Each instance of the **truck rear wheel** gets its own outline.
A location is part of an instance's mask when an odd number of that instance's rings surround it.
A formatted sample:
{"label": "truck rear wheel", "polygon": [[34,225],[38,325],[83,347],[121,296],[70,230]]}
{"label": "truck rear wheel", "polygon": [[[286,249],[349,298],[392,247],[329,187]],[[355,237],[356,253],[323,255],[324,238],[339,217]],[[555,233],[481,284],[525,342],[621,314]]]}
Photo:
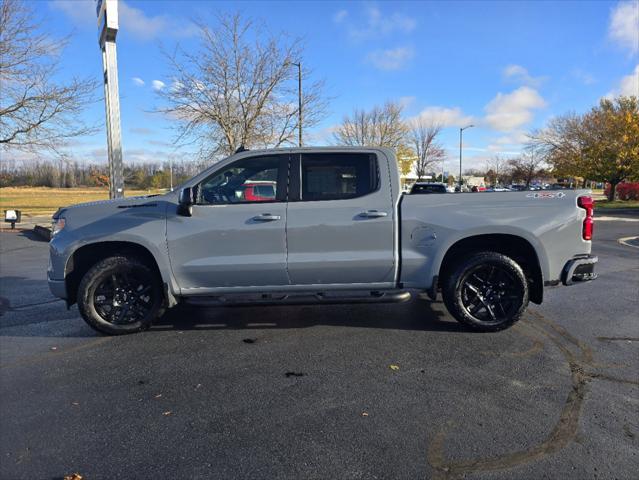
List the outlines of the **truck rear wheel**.
{"label": "truck rear wheel", "polygon": [[163,314],[163,303],[161,282],[157,274],[148,266],[131,257],[117,255],[101,260],[88,270],[81,281],[78,293],[78,307],[83,318],[91,327],[103,333],[114,335],[133,333],[148,329],[156,318]]}
{"label": "truck rear wheel", "polygon": [[478,331],[498,331],[509,327],[519,320],[528,305],[529,297],[528,283],[522,268],[508,256],[494,252],[479,252],[460,261],[444,279],[443,296],[445,304],[450,313],[460,322]]}

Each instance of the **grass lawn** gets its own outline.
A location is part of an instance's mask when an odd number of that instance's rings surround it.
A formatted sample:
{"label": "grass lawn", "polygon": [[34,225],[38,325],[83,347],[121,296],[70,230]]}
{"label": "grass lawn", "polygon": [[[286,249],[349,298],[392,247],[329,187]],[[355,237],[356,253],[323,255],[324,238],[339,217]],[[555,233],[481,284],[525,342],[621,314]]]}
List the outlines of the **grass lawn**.
{"label": "grass lawn", "polygon": [[[21,209],[23,217],[30,217],[40,215],[51,215],[60,207],[85,202],[108,199],[108,189],[99,187],[87,188],[59,188],[37,187],[5,187],[0,189],[0,214],[6,209]],[[125,190],[125,196],[143,195],[160,192],[142,190]]]}
{"label": "grass lawn", "polygon": [[639,209],[639,201],[633,200],[616,200],[612,201],[604,200],[596,200],[595,205],[596,209]]}

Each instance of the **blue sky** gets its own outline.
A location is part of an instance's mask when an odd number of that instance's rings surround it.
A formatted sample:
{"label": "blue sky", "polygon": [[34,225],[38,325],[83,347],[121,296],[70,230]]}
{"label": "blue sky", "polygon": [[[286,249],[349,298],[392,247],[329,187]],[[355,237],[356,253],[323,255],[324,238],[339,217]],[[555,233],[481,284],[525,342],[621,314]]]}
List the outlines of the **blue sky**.
{"label": "blue sky", "polygon": [[[496,153],[510,155],[518,153],[526,131],[543,125],[550,117],[570,111],[584,112],[606,95],[639,93],[639,1],[534,1],[324,2],[256,2],[154,1],[120,0],[120,25],[118,51],[124,161],[165,160],[168,154],[189,161],[189,151],[173,151],[170,119],[150,112],[160,103],[154,90],[171,84],[159,45],[170,49],[177,41],[186,49],[195,48],[198,40],[190,19],[211,20],[216,12],[239,12],[262,21],[273,32],[284,31],[303,38],[306,46],[304,64],[312,68],[314,78],[325,80],[331,100],[328,117],[312,133],[312,142],[316,144],[331,142],[331,128],[355,108],[368,108],[392,98],[404,103],[406,116],[434,118],[445,127],[441,139],[449,151],[451,170],[457,160],[458,127],[473,122],[477,127],[464,132],[466,165],[477,166]],[[70,44],[63,53],[61,77],[101,75],[94,0],[57,0],[32,2],[46,29],[58,37],[73,32]],[[73,155],[79,159],[106,161],[106,136],[103,128],[97,135],[80,139],[73,146]],[[102,121],[105,109],[101,102],[85,113],[87,122]]]}

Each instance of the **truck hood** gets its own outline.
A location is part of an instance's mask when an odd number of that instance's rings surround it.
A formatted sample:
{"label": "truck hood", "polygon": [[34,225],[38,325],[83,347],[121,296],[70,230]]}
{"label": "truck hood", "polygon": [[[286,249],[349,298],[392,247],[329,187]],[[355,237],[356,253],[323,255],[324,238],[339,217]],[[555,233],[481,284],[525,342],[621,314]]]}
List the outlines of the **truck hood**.
{"label": "truck hood", "polygon": [[165,202],[168,194],[161,195],[157,194],[154,195],[128,197],[119,199],[103,200],[81,203],[59,208],[53,215],[54,220],[62,216],[74,215],[79,214],[84,217],[90,217],[93,213],[96,216],[104,215],[117,209],[122,209],[146,206],[150,206],[161,198]]}

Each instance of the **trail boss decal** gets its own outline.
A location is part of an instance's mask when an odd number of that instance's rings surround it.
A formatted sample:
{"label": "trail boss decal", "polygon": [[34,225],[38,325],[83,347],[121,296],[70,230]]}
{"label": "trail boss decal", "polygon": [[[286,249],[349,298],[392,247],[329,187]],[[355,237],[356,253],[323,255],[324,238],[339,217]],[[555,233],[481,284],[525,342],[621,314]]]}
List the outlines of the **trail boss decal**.
{"label": "trail boss decal", "polygon": [[551,192],[536,192],[534,193],[530,193],[525,196],[527,197],[541,199],[562,198],[566,196],[566,194],[562,192],[553,193]]}

